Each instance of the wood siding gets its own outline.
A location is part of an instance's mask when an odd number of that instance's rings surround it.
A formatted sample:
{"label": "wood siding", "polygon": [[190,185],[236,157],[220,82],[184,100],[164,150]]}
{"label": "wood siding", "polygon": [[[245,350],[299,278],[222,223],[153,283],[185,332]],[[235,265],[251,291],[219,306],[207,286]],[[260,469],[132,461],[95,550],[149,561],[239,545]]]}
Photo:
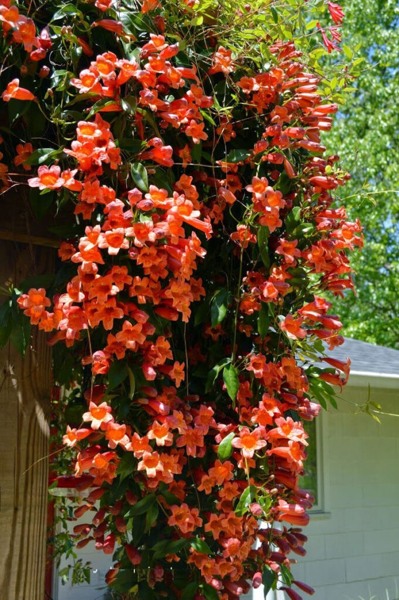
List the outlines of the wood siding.
{"label": "wood siding", "polygon": [[[0,350],[0,527],[1,535],[0,558],[0,600],[45,600],[44,588],[46,556],[49,423],[51,378],[50,351],[44,337],[33,328],[31,346],[23,358],[10,345]],[[0,285],[10,278],[16,283],[36,273],[43,273],[52,268],[53,251],[46,249],[10,242],[0,241]]]}

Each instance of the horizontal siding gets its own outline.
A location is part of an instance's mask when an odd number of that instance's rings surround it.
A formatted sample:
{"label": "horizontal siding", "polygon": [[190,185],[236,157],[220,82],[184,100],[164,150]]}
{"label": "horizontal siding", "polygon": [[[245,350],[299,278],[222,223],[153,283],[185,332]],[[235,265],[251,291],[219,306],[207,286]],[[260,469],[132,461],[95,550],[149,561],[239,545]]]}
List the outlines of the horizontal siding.
{"label": "horizontal siding", "polygon": [[[314,516],[307,530],[309,539],[307,556],[299,559],[294,571],[297,577],[315,587],[317,600],[399,600],[399,421],[397,417],[381,416],[381,426],[365,414],[355,414],[348,403],[342,402],[338,412],[330,411],[323,414],[324,424],[323,431],[326,509],[329,514],[323,519]],[[387,412],[399,413],[399,391],[382,391],[372,390],[372,399],[380,403]],[[367,400],[368,391],[349,389],[345,393],[345,398],[361,404]]]}

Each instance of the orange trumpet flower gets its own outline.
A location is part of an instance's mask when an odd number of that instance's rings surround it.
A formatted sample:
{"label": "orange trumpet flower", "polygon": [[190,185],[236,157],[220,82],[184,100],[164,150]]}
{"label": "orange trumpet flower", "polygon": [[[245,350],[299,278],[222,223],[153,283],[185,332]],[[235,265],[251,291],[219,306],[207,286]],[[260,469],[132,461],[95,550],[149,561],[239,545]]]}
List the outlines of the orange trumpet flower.
{"label": "orange trumpet flower", "polygon": [[12,99],[31,101],[36,99],[35,95],[30,91],[26,89],[19,86],[19,79],[15,78],[8,84],[6,89],[2,95],[2,99],[6,102]]}

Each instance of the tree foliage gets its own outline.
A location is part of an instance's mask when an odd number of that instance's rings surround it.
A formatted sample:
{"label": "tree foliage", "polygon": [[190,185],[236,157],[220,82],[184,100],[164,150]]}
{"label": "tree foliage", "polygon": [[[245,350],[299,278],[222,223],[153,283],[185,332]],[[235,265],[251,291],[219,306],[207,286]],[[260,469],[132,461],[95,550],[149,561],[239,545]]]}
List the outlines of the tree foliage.
{"label": "tree foliage", "polygon": [[327,139],[330,148],[339,149],[342,166],[349,171],[352,177],[345,190],[343,198],[353,218],[359,217],[364,227],[366,241],[364,250],[354,258],[354,266],[357,295],[349,294],[340,307],[346,334],[367,341],[399,348],[399,316],[397,294],[399,279],[399,119],[397,107],[397,98],[399,86],[399,18],[397,2],[389,0],[385,1],[362,2],[355,0],[344,3],[346,15],[343,30],[344,42],[357,49],[363,61],[359,75],[353,83],[355,90],[340,110],[334,129]]}

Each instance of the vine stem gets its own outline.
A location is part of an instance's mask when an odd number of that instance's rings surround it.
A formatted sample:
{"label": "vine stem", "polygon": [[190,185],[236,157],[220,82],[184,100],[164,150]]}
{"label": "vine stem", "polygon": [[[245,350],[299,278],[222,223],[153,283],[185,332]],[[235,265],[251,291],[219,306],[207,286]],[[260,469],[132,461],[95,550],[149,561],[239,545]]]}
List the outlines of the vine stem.
{"label": "vine stem", "polygon": [[[90,356],[93,357],[93,350],[91,340],[89,324],[88,323],[87,331],[87,335],[89,350]],[[90,401],[92,401],[93,397],[94,386],[95,380],[95,376],[92,371],[90,387]]]}
{"label": "vine stem", "polygon": [[36,466],[45,460],[47,460],[52,457],[58,454],[65,449],[62,447],[40,458],[31,464],[29,466],[26,470],[22,472],[22,476],[23,476]]}
{"label": "vine stem", "polygon": [[191,463],[190,458],[188,455],[187,460],[189,468],[189,472],[192,480],[194,484],[194,490],[197,501],[198,507],[201,512],[201,504],[200,497],[198,492],[196,483],[194,477]]}
{"label": "vine stem", "polygon": [[233,341],[231,359],[231,363],[233,364],[235,359],[236,349],[237,330],[238,322],[239,305],[241,285],[242,281],[243,263],[243,255],[245,249],[241,248],[239,268],[238,281],[237,289],[236,294],[236,306],[234,320]]}
{"label": "vine stem", "polygon": [[38,108],[42,115],[45,119],[47,121],[50,123],[53,123],[52,119],[50,119],[43,109],[39,101],[37,100],[38,99],[34,100]]}
{"label": "vine stem", "polygon": [[250,486],[250,482],[249,469],[248,460],[246,456],[244,457],[245,465],[245,469],[247,480],[248,486]]}
{"label": "vine stem", "polygon": [[342,200],[345,201],[352,198],[357,197],[360,195],[368,197],[371,196],[383,194],[387,194],[396,193],[396,195],[399,191],[398,189],[392,189],[388,190],[383,190],[369,191],[364,191],[360,190],[359,192],[343,197]]}
{"label": "vine stem", "polygon": [[186,373],[186,391],[187,397],[189,394],[189,362],[188,358],[187,337],[187,323],[184,323],[184,334],[183,332],[184,342],[185,361]]}

